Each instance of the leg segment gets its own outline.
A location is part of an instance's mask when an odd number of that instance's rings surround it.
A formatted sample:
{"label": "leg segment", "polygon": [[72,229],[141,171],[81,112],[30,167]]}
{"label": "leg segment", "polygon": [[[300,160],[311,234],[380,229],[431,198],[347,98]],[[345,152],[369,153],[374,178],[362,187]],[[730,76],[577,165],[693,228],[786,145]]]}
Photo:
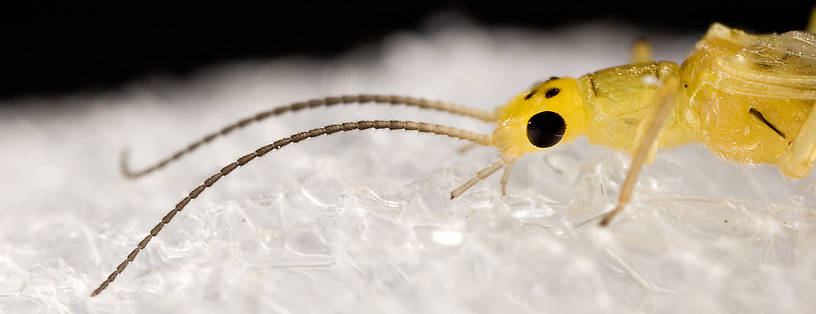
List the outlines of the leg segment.
{"label": "leg segment", "polygon": [[501,183],[501,187],[502,195],[506,197],[506,186],[508,182],[510,174],[510,172],[512,168],[512,164],[506,164],[502,175],[500,183]]}
{"label": "leg segment", "polygon": [[790,177],[798,178],[806,176],[810,173],[816,158],[816,110],[811,110],[798,135],[789,146],[787,151],[783,154],[778,163],[780,170],[786,175]]}
{"label": "leg segment", "polygon": [[451,192],[451,199],[458,197],[468,189],[480,181],[488,177],[503,167],[504,167],[504,162],[500,160],[495,162],[486,168],[479,171],[476,176],[469,180],[464,184]]}
{"label": "leg segment", "polygon": [[[798,135],[788,147],[788,149],[781,157],[778,166],[783,173],[790,177],[798,178],[806,176],[810,173],[816,158],[816,119],[816,113],[812,109]],[[807,26],[805,30],[810,33],[816,33],[816,6],[811,12]]]}
{"label": "leg segment", "polygon": [[651,45],[647,39],[642,37],[635,40],[630,47],[631,62],[636,63],[642,63],[649,62],[653,61],[653,56],[652,49]]}
{"label": "leg segment", "polygon": [[814,8],[811,12],[807,26],[805,30],[810,33],[812,33],[816,34],[816,7],[814,7]]}
{"label": "leg segment", "polygon": [[601,226],[607,226],[613,217],[619,213],[630,201],[638,176],[643,165],[649,159],[649,154],[653,151],[653,147],[657,145],[660,133],[676,105],[676,97],[680,89],[680,83],[678,79],[674,77],[669,77],[658,90],[650,104],[656,108],[652,117],[642,122],[649,125],[646,132],[637,147],[625,179],[623,183],[616,207],[604,216],[600,223]]}

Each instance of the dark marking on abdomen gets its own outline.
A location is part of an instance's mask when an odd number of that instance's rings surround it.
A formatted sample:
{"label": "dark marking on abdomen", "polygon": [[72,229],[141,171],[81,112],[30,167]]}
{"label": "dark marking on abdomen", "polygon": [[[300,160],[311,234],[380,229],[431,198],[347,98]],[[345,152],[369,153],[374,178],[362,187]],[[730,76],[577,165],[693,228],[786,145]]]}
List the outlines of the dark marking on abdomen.
{"label": "dark marking on abdomen", "polygon": [[753,115],[779,135],[784,139],[785,137],[784,133],[779,130],[764,117],[761,112],[753,108],[750,108],[749,113]]}
{"label": "dark marking on abdomen", "polygon": [[589,74],[589,79],[592,91],[594,96],[597,97],[598,95],[596,84],[594,80],[594,74]]}

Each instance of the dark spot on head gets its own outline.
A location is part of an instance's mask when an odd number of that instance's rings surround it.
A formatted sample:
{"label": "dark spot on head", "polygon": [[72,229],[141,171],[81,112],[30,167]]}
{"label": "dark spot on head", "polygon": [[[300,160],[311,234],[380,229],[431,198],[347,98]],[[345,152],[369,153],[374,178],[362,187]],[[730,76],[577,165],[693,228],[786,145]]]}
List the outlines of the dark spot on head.
{"label": "dark spot on head", "polygon": [[529,100],[537,91],[538,90],[534,89],[532,90],[526,95],[525,95],[524,99],[527,100]]}
{"label": "dark spot on head", "polygon": [[561,91],[557,88],[552,88],[546,91],[545,96],[547,98],[551,98],[557,95]]}
{"label": "dark spot on head", "polygon": [[544,111],[534,115],[528,120],[527,129],[527,137],[531,144],[537,147],[542,148],[550,147],[558,143],[562,138],[566,129],[566,125],[564,119],[557,113],[550,111]]}
{"label": "dark spot on head", "polygon": [[550,77],[547,81],[547,82],[558,79],[558,77],[554,76]]}

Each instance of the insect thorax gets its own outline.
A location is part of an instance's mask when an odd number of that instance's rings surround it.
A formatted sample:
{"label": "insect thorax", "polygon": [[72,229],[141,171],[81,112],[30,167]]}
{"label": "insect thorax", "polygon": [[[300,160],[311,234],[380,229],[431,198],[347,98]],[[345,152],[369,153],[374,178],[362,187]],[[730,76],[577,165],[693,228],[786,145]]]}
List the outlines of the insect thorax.
{"label": "insect thorax", "polygon": [[[650,105],[659,85],[659,82],[669,76],[677,76],[678,65],[670,62],[650,62],[609,68],[585,75],[578,79],[579,89],[587,110],[587,126],[586,135],[591,143],[632,152],[636,147],[637,133],[645,131],[644,117],[649,117],[654,106]],[[687,143],[693,140],[693,127],[688,125],[684,118],[687,101],[684,94],[679,96],[674,114],[661,135],[659,146],[672,146]]]}

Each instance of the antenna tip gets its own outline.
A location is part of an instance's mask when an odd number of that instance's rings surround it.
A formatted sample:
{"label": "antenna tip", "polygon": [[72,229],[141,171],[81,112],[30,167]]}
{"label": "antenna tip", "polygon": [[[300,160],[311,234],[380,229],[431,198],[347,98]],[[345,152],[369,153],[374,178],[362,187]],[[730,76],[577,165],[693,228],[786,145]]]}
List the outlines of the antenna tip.
{"label": "antenna tip", "polygon": [[91,291],[90,297],[94,297],[98,295],[105,289],[107,285],[100,285],[100,286],[96,288],[92,293]]}

